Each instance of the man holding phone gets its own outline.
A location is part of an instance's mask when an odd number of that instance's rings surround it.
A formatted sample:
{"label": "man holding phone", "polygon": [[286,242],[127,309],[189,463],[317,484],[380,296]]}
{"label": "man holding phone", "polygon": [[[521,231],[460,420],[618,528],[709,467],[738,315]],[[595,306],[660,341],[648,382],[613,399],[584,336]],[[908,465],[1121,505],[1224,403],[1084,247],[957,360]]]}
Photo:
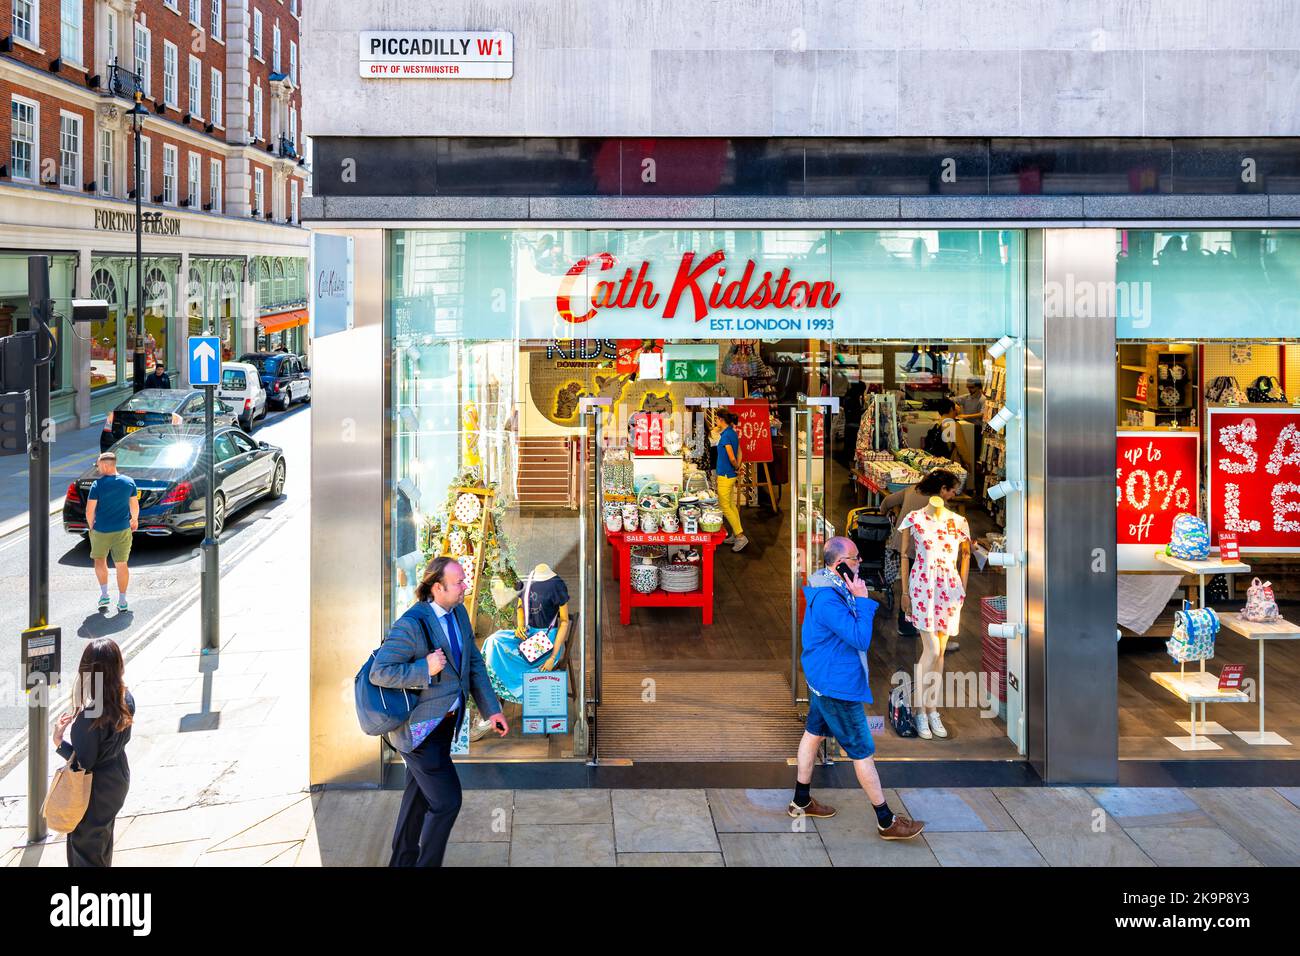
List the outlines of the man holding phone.
{"label": "man holding phone", "polygon": [[826,737],[833,736],[853,762],[858,781],[866,792],[876,813],[877,831],[884,840],[909,840],[921,832],[926,824],[893,812],[887,803],[874,762],[874,745],[863,704],[871,702],[867,656],[871,640],[873,619],[879,604],[870,598],[866,585],[857,572],[861,561],[855,542],[845,537],[831,537],[823,549],[824,567],[812,575],[804,589],[806,605],[802,631],[802,665],[809,690],[810,703],[805,732],[799,745],[795,794],[787,810],[792,817],[807,816],[821,818],[834,816],[837,810],[813,800],[810,793],[813,770],[819,747]]}

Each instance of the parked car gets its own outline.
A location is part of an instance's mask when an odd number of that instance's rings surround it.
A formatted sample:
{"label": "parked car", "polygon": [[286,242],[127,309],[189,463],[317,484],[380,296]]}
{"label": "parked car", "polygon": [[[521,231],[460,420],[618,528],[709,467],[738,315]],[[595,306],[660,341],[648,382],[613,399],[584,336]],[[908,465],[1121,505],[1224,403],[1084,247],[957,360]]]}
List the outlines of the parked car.
{"label": "parked car", "polygon": [[218,395],[235,406],[238,416],[238,424],[247,432],[251,432],[255,419],[265,416],[267,409],[267,396],[256,367],[246,362],[225,362],[222,366],[222,375]]}
{"label": "parked car", "polygon": [[[206,483],[203,428],[190,425],[148,426],[126,436],[114,446],[119,472],[134,479],[140,492],[139,534],[152,536],[203,535],[206,521]],[[214,431],[214,468],[215,472],[214,531],[219,536],[230,514],[261,498],[281,496],[287,471],[282,449],[254,439],[235,426],[224,425]],[[63,525],[65,532],[87,534],[85,511],[88,491],[100,472],[93,466],[68,486],[63,509]]]}
{"label": "parked car", "polygon": [[239,361],[248,363],[257,368],[269,402],[274,403],[283,410],[288,408],[296,401],[310,402],[311,382],[309,371],[299,357],[291,353],[251,352],[241,356]]}
{"label": "parked car", "polygon": [[[107,415],[100,438],[100,451],[107,450],[123,437],[147,426],[163,424],[178,425],[195,424],[202,425],[204,421],[204,392],[199,389],[144,389],[127,397]],[[214,408],[214,423],[223,426],[236,424],[238,414],[234,407],[217,398]]]}

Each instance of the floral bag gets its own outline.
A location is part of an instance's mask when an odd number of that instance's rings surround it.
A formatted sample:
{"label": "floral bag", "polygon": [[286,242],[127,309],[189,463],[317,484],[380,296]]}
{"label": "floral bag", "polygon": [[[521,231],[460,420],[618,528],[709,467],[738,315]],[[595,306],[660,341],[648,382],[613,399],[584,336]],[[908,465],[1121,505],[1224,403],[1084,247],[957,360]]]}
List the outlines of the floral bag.
{"label": "floral bag", "polygon": [[1270,582],[1261,582],[1259,578],[1255,577],[1248,589],[1246,605],[1239,615],[1243,620],[1260,623],[1269,623],[1279,620],[1279,612]]}
{"label": "floral bag", "polygon": [[1182,610],[1176,612],[1172,637],[1167,642],[1167,650],[1175,662],[1183,663],[1213,659],[1215,638],[1220,628],[1219,618],[1213,610],[1208,608],[1193,608],[1190,601],[1184,601]]}
{"label": "floral bag", "polygon": [[1286,399],[1283,389],[1277,379],[1271,376],[1261,375],[1246,389],[1247,397],[1250,403],[1285,403]]}
{"label": "floral bag", "polygon": [[1216,403],[1235,404],[1245,404],[1248,400],[1246,392],[1242,389],[1234,376],[1218,376],[1207,385],[1205,394],[1208,401]]}
{"label": "floral bag", "polygon": [[1166,548],[1166,554],[1185,560],[1205,560],[1210,554],[1210,540],[1208,530],[1204,522],[1198,517],[1189,513],[1180,513],[1174,518],[1171,539]]}

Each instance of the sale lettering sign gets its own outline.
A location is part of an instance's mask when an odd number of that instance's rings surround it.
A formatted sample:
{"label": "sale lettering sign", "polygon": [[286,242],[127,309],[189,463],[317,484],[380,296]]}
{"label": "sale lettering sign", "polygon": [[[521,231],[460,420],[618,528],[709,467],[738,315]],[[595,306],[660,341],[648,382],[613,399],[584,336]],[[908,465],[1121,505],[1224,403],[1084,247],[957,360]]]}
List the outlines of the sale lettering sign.
{"label": "sale lettering sign", "polygon": [[1275,407],[1209,408],[1208,435],[1207,489],[1211,540],[1214,544],[1222,532],[1236,532],[1241,553],[1300,552],[1300,410],[1282,405]]}
{"label": "sale lettering sign", "polygon": [[1117,553],[1119,570],[1154,570],[1163,567],[1155,562],[1154,551],[1170,541],[1174,516],[1184,512],[1196,513],[1198,509],[1199,460],[1199,433],[1195,431],[1182,432],[1166,430],[1122,431],[1117,433],[1116,490],[1117,510]]}
{"label": "sale lettering sign", "polygon": [[736,428],[740,441],[742,459],[747,462],[771,462],[773,458],[770,425],[770,410],[767,400],[750,400],[733,402],[729,409],[739,418]]}
{"label": "sale lettering sign", "polygon": [[658,413],[638,412],[632,416],[633,442],[633,451],[637,456],[664,456],[665,416]]}

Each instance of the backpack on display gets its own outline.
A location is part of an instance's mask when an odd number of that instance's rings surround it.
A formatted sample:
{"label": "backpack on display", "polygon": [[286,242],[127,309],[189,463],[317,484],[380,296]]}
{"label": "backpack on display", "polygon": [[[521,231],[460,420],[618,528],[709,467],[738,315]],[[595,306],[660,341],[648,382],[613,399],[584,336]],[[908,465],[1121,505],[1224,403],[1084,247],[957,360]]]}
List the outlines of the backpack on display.
{"label": "backpack on display", "polygon": [[1166,548],[1166,555],[1185,560],[1205,560],[1210,554],[1210,540],[1208,530],[1204,522],[1198,517],[1189,513],[1180,513],[1173,520],[1171,539]]}
{"label": "backpack on display", "polygon": [[1279,382],[1273,376],[1261,375],[1246,389],[1248,401],[1252,403],[1285,403],[1286,399],[1284,392]]}
{"label": "backpack on display", "polygon": [[1258,623],[1270,623],[1279,620],[1279,612],[1270,582],[1261,582],[1259,578],[1255,577],[1248,589],[1246,603],[1240,614],[1241,619]]}
{"label": "backpack on display", "polygon": [[1207,401],[1216,403],[1241,404],[1247,402],[1247,395],[1242,389],[1234,376],[1218,376],[1207,385],[1205,392]]}
{"label": "backpack on display", "polygon": [[913,716],[907,701],[907,692],[908,684],[904,683],[891,691],[888,708],[888,719],[891,726],[898,735],[905,738],[918,736]]}
{"label": "backpack on display", "polygon": [[1190,601],[1184,601],[1182,610],[1176,611],[1172,637],[1167,642],[1167,650],[1175,662],[1183,663],[1207,660],[1214,658],[1214,642],[1220,626],[1219,618],[1211,608],[1193,608]]}

